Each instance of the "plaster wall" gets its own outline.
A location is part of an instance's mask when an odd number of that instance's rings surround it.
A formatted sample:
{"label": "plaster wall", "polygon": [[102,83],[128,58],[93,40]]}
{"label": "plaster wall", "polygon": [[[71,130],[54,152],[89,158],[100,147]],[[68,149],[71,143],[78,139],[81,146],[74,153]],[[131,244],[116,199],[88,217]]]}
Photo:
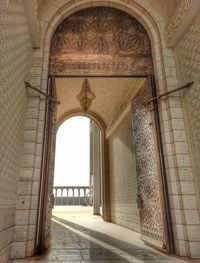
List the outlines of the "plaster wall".
{"label": "plaster wall", "polygon": [[32,49],[27,21],[24,12],[23,4],[19,1],[6,1],[2,0],[0,6],[0,27],[1,31],[0,36],[1,40],[0,53],[0,77],[1,81],[0,92],[0,155],[0,235],[0,263],[6,263],[10,257],[11,245],[12,241],[16,238],[14,234],[15,216],[15,212],[18,205],[16,202],[17,187],[16,186],[19,178],[20,158],[23,147],[23,134],[25,114],[25,109],[27,100],[25,87],[23,82],[29,78],[30,66]]}
{"label": "plaster wall", "polygon": [[140,225],[139,212],[136,201],[137,197],[137,187],[136,166],[135,155],[133,141],[133,136],[131,116],[130,110],[122,120],[119,125],[108,139],[109,147],[109,156],[110,164],[109,168],[110,180],[110,214],[111,222],[115,223],[138,232],[140,232]]}

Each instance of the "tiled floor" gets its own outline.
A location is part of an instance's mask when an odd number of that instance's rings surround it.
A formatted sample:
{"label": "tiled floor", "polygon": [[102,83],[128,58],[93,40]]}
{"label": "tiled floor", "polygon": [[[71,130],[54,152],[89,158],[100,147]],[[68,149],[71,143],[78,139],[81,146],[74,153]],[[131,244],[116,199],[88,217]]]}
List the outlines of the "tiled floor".
{"label": "tiled floor", "polygon": [[97,216],[92,216],[92,211],[90,207],[57,207],[54,210],[54,215],[52,225],[52,236],[53,236],[51,249],[47,254],[41,257],[35,257],[34,259],[22,260],[14,260],[13,263],[79,263],[83,262],[92,263],[105,263],[109,262],[118,263],[129,263],[133,262],[138,263],[180,263],[186,262],[176,258],[170,257],[155,250],[147,246],[139,239],[139,235],[137,233],[111,223],[107,223],[102,221],[101,217]]}

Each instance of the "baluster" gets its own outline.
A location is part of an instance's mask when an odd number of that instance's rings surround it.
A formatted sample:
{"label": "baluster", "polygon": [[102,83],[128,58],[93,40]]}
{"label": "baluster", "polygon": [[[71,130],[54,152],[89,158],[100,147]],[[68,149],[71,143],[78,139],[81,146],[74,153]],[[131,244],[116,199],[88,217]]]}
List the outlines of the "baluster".
{"label": "baluster", "polygon": [[73,206],[74,204],[74,188],[72,189],[73,197]]}
{"label": "baluster", "polygon": [[67,188],[66,187],[67,191],[67,205],[69,205],[68,196],[69,198],[69,189]]}
{"label": "baluster", "polygon": [[84,198],[85,206],[87,204],[86,199],[86,188],[84,188]]}
{"label": "baluster", "polygon": [[80,200],[80,188],[78,188],[78,204],[81,205]]}
{"label": "baluster", "polygon": [[58,187],[56,190],[56,205],[58,205]]}
{"label": "baluster", "polygon": [[57,205],[57,191],[58,189],[56,187],[55,192],[55,205]]}
{"label": "baluster", "polygon": [[63,203],[63,189],[61,189],[61,206]]}

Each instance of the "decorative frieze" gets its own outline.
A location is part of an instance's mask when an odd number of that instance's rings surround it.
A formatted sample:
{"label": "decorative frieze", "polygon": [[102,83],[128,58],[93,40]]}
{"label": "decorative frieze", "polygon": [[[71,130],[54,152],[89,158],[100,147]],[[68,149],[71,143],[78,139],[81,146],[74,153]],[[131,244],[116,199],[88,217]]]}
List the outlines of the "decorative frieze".
{"label": "decorative frieze", "polygon": [[127,75],[129,76],[134,74],[137,75],[149,75],[153,73],[152,64],[152,59],[150,58],[134,58],[134,60],[126,60],[118,62],[116,61],[102,61],[104,62],[89,61],[83,62],[85,61],[66,61],[68,62],[56,60],[51,61],[50,68],[50,73],[53,75]]}

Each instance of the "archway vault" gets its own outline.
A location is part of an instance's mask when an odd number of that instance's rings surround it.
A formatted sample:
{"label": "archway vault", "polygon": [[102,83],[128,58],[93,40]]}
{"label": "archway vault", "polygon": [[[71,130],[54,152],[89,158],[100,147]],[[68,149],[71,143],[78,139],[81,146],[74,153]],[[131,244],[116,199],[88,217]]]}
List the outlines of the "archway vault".
{"label": "archway vault", "polygon": [[[166,20],[158,11],[157,7],[153,3],[159,2],[163,4],[162,0],[131,0],[133,1],[115,0],[108,1],[100,0],[95,0],[65,1],[61,0],[49,1],[45,0],[46,6],[39,14],[39,18],[41,22],[41,48],[33,50],[33,56],[32,67],[33,71],[31,79],[32,84],[37,86],[46,91],[47,87],[48,71],[48,65],[50,50],[50,43],[54,32],[59,24],[67,17],[73,13],[82,9],[97,6],[110,6],[126,12],[132,16],[140,22],[148,33],[151,41],[155,77],[157,88],[157,92],[160,93],[174,89],[178,85],[173,50],[167,48],[164,33],[164,29],[166,25]],[[167,179],[170,189],[179,191],[171,192],[170,205],[174,208],[177,203],[177,198],[176,194],[178,193],[178,204],[185,204],[189,197],[187,193],[183,192],[185,183],[182,177],[184,166],[182,162],[175,170],[173,165],[179,163],[182,154],[176,151],[178,144],[174,139],[180,136],[173,124],[177,122],[177,117],[172,105],[176,105],[178,111],[182,114],[183,112],[179,96],[175,97],[163,100],[160,105],[161,122],[164,147],[165,158],[167,166]],[[27,192],[30,196],[39,195],[39,190],[35,188],[35,184],[39,185],[38,180],[39,175],[35,176],[41,166],[43,156],[42,145],[44,146],[44,139],[42,142],[43,128],[40,127],[45,123],[44,111],[45,113],[45,106],[44,101],[40,99],[38,110],[38,114],[39,118],[35,120],[38,128],[26,126],[25,131],[32,129],[33,134],[37,133],[37,137],[40,138],[41,147],[37,151],[37,155],[32,155],[31,151],[25,152],[23,157],[28,157],[35,165],[31,176],[28,172],[25,178],[23,165],[21,169],[23,175],[20,182],[20,188],[22,183],[27,183],[27,177],[30,182],[30,186]],[[176,220],[180,215],[180,209],[171,209],[176,252],[177,255],[188,256],[196,256],[197,249],[196,244],[189,233],[193,227],[192,223],[186,224],[184,220],[181,225]],[[31,237],[31,240],[25,240],[26,248],[20,251],[21,257],[30,256],[35,253],[35,237]],[[24,226],[26,226],[27,231],[31,231],[33,226],[37,225],[37,217],[31,219],[31,224],[24,222]],[[12,246],[12,255],[18,255],[19,249],[18,243],[14,242]],[[181,214],[184,219],[190,212],[190,207],[184,207]],[[195,197],[192,201],[195,207],[196,203]],[[181,132],[185,133],[184,123]],[[32,210],[31,202],[27,207]],[[170,1],[174,6],[174,1],[170,0]],[[18,206],[17,211],[21,209]]]}
{"label": "archway vault", "polygon": [[91,115],[91,118],[95,118],[96,120],[104,130],[104,132],[111,128],[119,117],[125,108],[130,102],[145,80],[147,78],[123,77],[108,77],[89,77],[88,80],[90,84],[92,90],[96,96],[89,111],[85,112],[80,108],[79,100],[75,97],[80,91],[85,77],[62,77],[60,78],[56,78],[56,90],[58,99],[61,103],[57,108],[57,125],[59,126],[63,119],[72,114],[79,113],[83,115]]}
{"label": "archway vault", "polygon": [[[163,19],[156,11],[153,7],[149,6],[147,1],[146,1],[140,5],[139,1],[136,1],[128,3],[123,1],[110,1],[108,5],[108,1],[100,1],[96,2],[96,6],[107,6],[109,5],[124,11],[131,15],[140,21],[148,33],[151,40],[154,64],[155,73],[156,82],[158,85],[158,91],[161,92],[166,89],[165,83],[165,79],[164,62],[165,60],[173,62],[173,55],[171,51],[165,47],[165,44],[163,34],[164,25],[165,23]],[[80,1],[80,2],[74,5],[74,2],[70,2],[62,7],[61,6],[55,9],[47,15],[44,19],[45,23],[43,28],[44,38],[44,55],[43,60],[48,62],[49,54],[49,43],[51,39],[53,33],[55,29],[63,19],[71,14],[75,11],[94,6],[93,5],[93,2],[85,1],[84,2]],[[170,88],[177,84],[176,77],[173,82],[168,83],[167,88],[171,89]],[[46,74],[47,64],[43,69],[44,76]],[[45,80],[43,77],[42,88],[46,86]],[[83,72],[87,72],[83,66],[82,76]],[[164,61],[161,59],[164,54]],[[75,75],[73,72],[68,75]],[[166,72],[166,76],[169,75],[167,71]],[[147,11],[147,6],[149,7]],[[118,70],[118,75],[120,75]],[[162,49],[159,48],[162,46]]]}
{"label": "archway vault", "polygon": [[[96,94],[96,98],[92,105],[91,110],[101,117],[107,128],[113,124],[127,105],[138,92],[147,77],[151,76],[148,82],[147,89],[150,95],[153,96],[153,83],[152,79],[153,71],[151,49],[150,41],[147,33],[142,25],[135,19],[126,13],[114,8],[102,7],[95,7],[76,12],[61,22],[58,26],[54,33],[51,44],[50,57],[50,66],[49,71],[51,79],[56,77],[57,94],[58,100],[62,102],[58,107],[58,118],[70,111],[77,111],[78,105],[76,98],[83,81],[83,77],[90,78],[92,90]],[[152,224],[151,229],[145,229],[141,219],[143,235],[145,239],[162,249],[169,248],[166,236],[168,223],[163,229],[163,218],[165,218],[165,209],[162,205],[161,200],[164,196],[161,190],[154,201],[149,206],[150,213],[156,208],[160,216],[160,220],[155,219],[153,224],[161,226],[158,234]],[[103,180],[108,182],[104,184],[104,207],[107,212],[110,205],[109,196],[109,174],[106,172]],[[159,162],[156,166],[152,175],[157,183],[162,185],[162,181],[159,178]],[[105,161],[105,167],[109,166],[108,159],[108,155]],[[144,216],[141,207],[141,217]],[[106,138],[104,143],[106,151],[106,143]],[[109,218],[109,212],[105,219]],[[151,188],[149,183],[147,188]],[[146,190],[152,192],[153,189]],[[109,77],[104,80],[105,76]],[[156,149],[152,146],[154,151]],[[140,182],[138,177],[138,183]]]}

